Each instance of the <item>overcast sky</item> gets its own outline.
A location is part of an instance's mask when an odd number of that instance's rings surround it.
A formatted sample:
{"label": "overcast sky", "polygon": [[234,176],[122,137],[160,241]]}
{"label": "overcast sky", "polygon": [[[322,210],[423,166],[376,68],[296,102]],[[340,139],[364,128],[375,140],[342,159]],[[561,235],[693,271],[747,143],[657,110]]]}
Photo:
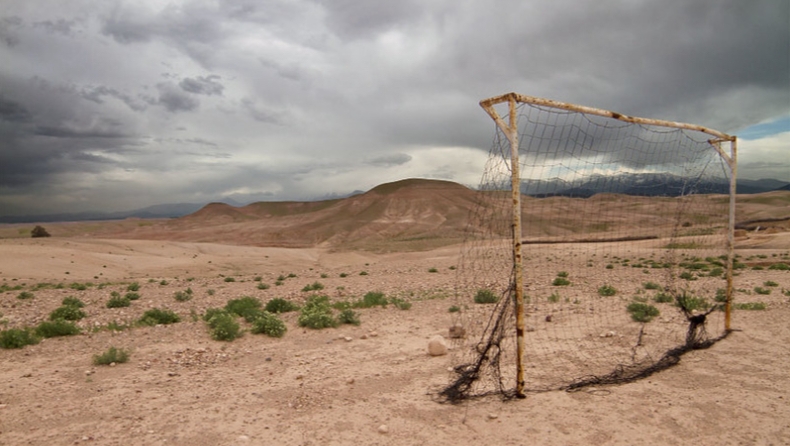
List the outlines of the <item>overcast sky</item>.
{"label": "overcast sky", "polygon": [[790,3],[786,0],[475,1],[467,0],[257,0],[197,1],[27,0],[0,2],[0,215],[92,210],[127,210],[160,203],[205,202],[228,196],[242,199],[303,200],[367,189],[384,182],[413,177],[445,179],[476,186],[494,133],[494,124],[478,105],[479,100],[511,91],[602,108],[632,115],[695,123],[740,136],[740,177],[790,179]]}

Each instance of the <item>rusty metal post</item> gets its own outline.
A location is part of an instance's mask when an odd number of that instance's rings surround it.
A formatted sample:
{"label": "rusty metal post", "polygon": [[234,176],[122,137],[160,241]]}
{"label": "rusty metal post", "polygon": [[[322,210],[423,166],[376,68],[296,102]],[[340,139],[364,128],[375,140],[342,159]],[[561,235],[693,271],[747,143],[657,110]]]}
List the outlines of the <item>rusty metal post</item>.
{"label": "rusty metal post", "polygon": [[524,375],[524,335],[525,329],[523,288],[524,290],[522,248],[521,196],[520,189],[520,174],[519,155],[516,95],[510,94],[507,98],[509,105],[509,123],[505,123],[493,107],[496,102],[489,100],[480,102],[481,107],[488,113],[504,133],[511,147],[511,181],[513,212],[512,226],[513,230],[513,263],[517,350],[516,355],[517,368],[516,385],[516,397],[525,398],[524,388],[525,384]]}
{"label": "rusty metal post", "polygon": [[735,246],[735,236],[734,236],[736,212],[736,189],[737,167],[737,138],[734,136],[730,142],[730,155],[727,160],[730,168],[729,207],[728,233],[727,236],[727,259],[728,265],[726,277],[725,329],[726,333],[731,330],[731,313],[733,290],[733,279],[735,260],[734,248]]}

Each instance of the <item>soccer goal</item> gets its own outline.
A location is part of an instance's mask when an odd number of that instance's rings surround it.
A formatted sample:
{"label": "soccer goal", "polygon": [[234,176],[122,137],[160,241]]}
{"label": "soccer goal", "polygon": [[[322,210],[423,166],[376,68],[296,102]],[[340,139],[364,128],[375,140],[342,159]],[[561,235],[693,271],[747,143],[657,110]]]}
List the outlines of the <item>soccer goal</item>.
{"label": "soccer goal", "polygon": [[702,126],[629,116],[599,109],[510,93],[479,103],[495,122],[495,135],[478,192],[479,201],[469,220],[467,234],[458,267],[455,323],[464,327],[455,341],[451,383],[437,394],[445,401],[456,402],[472,396],[498,393],[510,397],[524,397],[528,392],[632,381],[676,363],[684,352],[709,346],[729,333],[733,285],[736,154],[736,137]]}

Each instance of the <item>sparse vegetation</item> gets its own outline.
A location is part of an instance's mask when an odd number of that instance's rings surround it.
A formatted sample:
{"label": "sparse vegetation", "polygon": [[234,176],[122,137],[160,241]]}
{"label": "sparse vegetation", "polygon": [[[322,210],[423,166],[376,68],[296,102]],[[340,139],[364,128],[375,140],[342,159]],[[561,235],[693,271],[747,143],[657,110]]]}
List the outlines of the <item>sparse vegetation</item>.
{"label": "sparse vegetation", "polygon": [[125,297],[113,296],[108,301],[106,305],[107,308],[116,308],[129,307],[131,304],[131,300]]}
{"label": "sparse vegetation", "polygon": [[449,307],[448,312],[452,313],[459,312],[460,312],[461,308],[458,306],[456,305],[454,305]]}
{"label": "sparse vegetation", "polygon": [[742,303],[736,303],[733,307],[738,310],[759,311],[766,310],[766,304],[762,302],[746,302]]}
{"label": "sparse vegetation", "polygon": [[617,291],[613,286],[606,284],[598,288],[598,294],[601,296],[612,296],[616,295]]}
{"label": "sparse vegetation", "polygon": [[659,284],[652,282],[647,282],[643,284],[644,289],[649,290],[657,290],[661,289],[661,286]]}
{"label": "sparse vegetation", "polygon": [[53,321],[45,321],[40,323],[35,330],[35,334],[40,337],[46,338],[75,335],[81,332],[80,328],[78,327],[72,322],[61,319],[58,319]]}
{"label": "sparse vegetation", "polygon": [[131,301],[139,300],[140,296],[138,293],[134,292],[127,292],[123,297]]}
{"label": "sparse vegetation", "polygon": [[676,306],[684,309],[687,311],[706,310],[710,307],[710,303],[704,298],[685,293],[681,293],[680,295],[676,296]]}
{"label": "sparse vegetation", "polygon": [[369,292],[364,295],[362,299],[354,304],[354,307],[359,308],[371,308],[377,306],[386,307],[388,302],[383,292]]}
{"label": "sparse vegetation", "polygon": [[776,282],[768,280],[770,281],[764,281],[763,285],[767,287],[778,287],[779,284]]}
{"label": "sparse vegetation", "polygon": [[306,285],[302,290],[303,292],[318,291],[324,289],[324,285],[319,282],[314,282],[314,283]]}
{"label": "sparse vegetation", "polygon": [[645,303],[639,302],[632,302],[627,306],[627,310],[630,314],[633,320],[637,322],[647,323],[660,314],[659,310],[655,307],[651,305]]}
{"label": "sparse vegetation", "polygon": [[762,295],[767,295],[771,294],[771,290],[766,288],[760,287],[759,286],[754,288],[754,292],[757,294]]}
{"label": "sparse vegetation", "polygon": [[333,316],[328,296],[313,295],[307,300],[306,304],[302,307],[298,321],[299,326],[315,329],[320,329],[332,327],[337,327],[338,322]]}
{"label": "sparse vegetation", "polygon": [[368,274],[368,272],[366,271],[362,271],[358,274],[362,276],[367,276]]}
{"label": "sparse vegetation", "polygon": [[408,310],[412,307],[412,303],[408,301],[401,299],[393,297],[389,301],[397,308],[401,310]]}
{"label": "sparse vegetation", "polygon": [[83,319],[86,315],[79,307],[75,306],[68,305],[64,305],[50,312],[49,319],[53,321],[60,319],[70,321],[77,321]]}
{"label": "sparse vegetation", "polygon": [[235,319],[234,315],[226,311],[221,311],[215,313],[207,322],[211,330],[211,335],[212,339],[220,341],[231,341],[241,336],[240,326]]}
{"label": "sparse vegetation", "polygon": [[286,325],[274,314],[267,311],[263,311],[259,315],[252,323],[252,327],[251,332],[254,334],[264,334],[268,336],[277,338],[281,337],[286,333],[287,329]]}
{"label": "sparse vegetation", "polygon": [[66,297],[62,300],[62,305],[65,306],[69,306],[77,308],[83,308],[85,305],[80,299],[70,296]]}
{"label": "sparse vegetation", "polygon": [[486,289],[479,289],[476,293],[474,297],[474,302],[480,304],[485,304],[494,303],[498,302],[499,298],[493,291]]}
{"label": "sparse vegetation", "polygon": [[19,349],[29,345],[34,345],[40,343],[40,338],[36,336],[32,330],[28,328],[14,328],[6,330],[0,331],[0,347],[4,349]]}
{"label": "sparse vegetation", "polygon": [[429,268],[428,271],[430,273],[438,273],[438,269],[433,267],[431,268]]}
{"label": "sparse vegetation", "polygon": [[179,322],[180,318],[177,314],[170,310],[165,310],[154,308],[146,311],[140,319],[139,324],[144,326],[165,325]]}
{"label": "sparse vegetation", "polygon": [[225,277],[224,280],[224,282],[228,283],[236,281],[234,277]]}
{"label": "sparse vegetation", "polygon": [[262,290],[266,290],[270,288],[270,285],[266,283],[262,283],[262,282],[257,285],[257,289]]}
{"label": "sparse vegetation", "polygon": [[101,354],[93,356],[93,365],[104,365],[119,364],[128,362],[130,356],[129,352],[123,349],[118,349],[115,347],[110,347],[108,350]]}
{"label": "sparse vegetation", "polygon": [[248,296],[245,296],[240,298],[229,300],[225,306],[225,310],[230,313],[242,317],[249,322],[251,322],[257,318],[262,312],[261,308],[262,306],[261,302],[256,298]]}
{"label": "sparse vegetation", "polygon": [[775,270],[786,271],[790,270],[790,265],[789,265],[785,263],[775,263],[768,267],[769,270]]}
{"label": "sparse vegetation", "polygon": [[565,286],[570,285],[571,282],[567,279],[563,277],[557,277],[553,280],[552,285],[555,286]]}
{"label": "sparse vegetation", "polygon": [[183,291],[176,291],[174,294],[174,299],[179,302],[185,302],[191,300],[193,295],[193,292],[191,288],[187,288],[187,290]]}
{"label": "sparse vegetation", "polygon": [[134,282],[130,284],[127,287],[126,291],[132,292],[136,292],[139,291],[140,287],[139,283],[138,282]]}
{"label": "sparse vegetation", "polygon": [[17,299],[24,300],[26,300],[34,298],[34,294],[28,291],[23,291],[17,295]]}
{"label": "sparse vegetation", "polygon": [[342,324],[349,324],[357,326],[361,323],[359,318],[356,312],[349,308],[340,311],[338,318],[338,322]]}
{"label": "sparse vegetation", "polygon": [[268,312],[275,314],[288,312],[295,311],[299,309],[298,305],[292,302],[285,299],[279,298],[275,298],[266,303],[264,310]]}

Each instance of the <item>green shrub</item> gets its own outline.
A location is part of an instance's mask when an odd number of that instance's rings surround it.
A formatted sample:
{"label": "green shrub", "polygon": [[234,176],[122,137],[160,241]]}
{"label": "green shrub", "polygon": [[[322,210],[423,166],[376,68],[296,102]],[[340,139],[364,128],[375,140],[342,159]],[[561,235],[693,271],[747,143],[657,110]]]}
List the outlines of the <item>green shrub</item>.
{"label": "green shrub", "polygon": [[659,284],[652,282],[647,282],[643,284],[644,289],[649,290],[657,290],[661,289],[661,286]]}
{"label": "green shrub", "polygon": [[607,264],[605,268],[608,269],[614,269],[614,265],[612,264]]}
{"label": "green shrub", "polygon": [[261,282],[262,280],[262,276],[255,276],[253,280],[253,281],[257,282]]}
{"label": "green shrub", "polygon": [[428,271],[430,273],[438,273],[438,269],[433,267],[431,268],[429,268]]}
{"label": "green shrub", "polygon": [[338,322],[333,316],[328,296],[322,296],[314,295],[307,299],[306,304],[302,307],[298,321],[299,326],[315,329],[321,329],[331,327],[337,327]]}
{"label": "green shrub", "polygon": [[290,301],[280,298],[275,298],[266,303],[265,310],[267,312],[276,314],[288,312],[295,311],[299,309],[298,305]]}
{"label": "green shrub", "polygon": [[346,273],[341,273],[340,272],[339,277],[343,278],[348,277],[348,274]]}
{"label": "green shrub", "polygon": [[654,302],[659,303],[670,303],[675,301],[674,297],[668,293],[662,292],[658,292],[653,298]]}
{"label": "green shrub", "polygon": [[222,313],[226,314],[230,314],[226,309],[222,308],[208,308],[202,317],[203,320],[207,322],[208,321],[216,315]]}
{"label": "green shrub", "polygon": [[69,285],[70,288],[79,291],[83,291],[87,289],[89,285],[75,282]]}
{"label": "green shrub", "polygon": [[709,272],[708,276],[711,277],[720,277],[722,276],[724,272],[723,268],[719,267],[715,267]]}
{"label": "green shrub", "polygon": [[217,313],[207,321],[208,324],[211,329],[211,336],[214,340],[223,341],[231,341],[241,336],[240,326],[232,314],[224,312]]}
{"label": "green shrub", "polygon": [[255,334],[264,334],[268,336],[277,338],[281,337],[286,333],[287,329],[286,325],[274,314],[264,310],[252,323],[252,327],[251,332]]}
{"label": "green shrub", "polygon": [[128,285],[126,290],[130,292],[134,292],[139,291],[140,286],[138,282],[134,282]]}
{"label": "green shrub", "polygon": [[106,304],[107,308],[114,308],[129,307],[131,304],[131,300],[125,297],[111,297]]}
{"label": "green shrub", "polygon": [[72,322],[61,319],[41,322],[35,329],[35,334],[40,337],[46,338],[75,335],[81,332],[80,328],[78,327]]}
{"label": "green shrub", "polygon": [[40,339],[28,328],[19,329],[19,328],[7,329],[9,330],[0,331],[0,347],[4,349],[18,349],[28,345],[34,345],[40,342]]}
{"label": "green shrub", "polygon": [[768,269],[771,270],[775,270],[786,271],[790,270],[790,265],[789,265],[785,263],[776,263],[771,265]]}
{"label": "green shrub", "polygon": [[562,272],[557,273],[557,277],[563,278],[567,278],[569,274],[565,271],[560,271]]}
{"label": "green shrub", "polygon": [[131,301],[138,300],[139,300],[140,296],[138,293],[134,292],[127,292],[123,297]]}
{"label": "green shrub", "polygon": [[690,281],[697,280],[697,279],[692,273],[688,271],[684,271],[678,276],[682,279],[684,279]]}
{"label": "green shrub", "polygon": [[552,285],[555,286],[565,286],[570,285],[571,282],[567,279],[563,277],[558,277],[553,280]]}
{"label": "green shrub", "polygon": [[447,310],[451,313],[460,312],[461,308],[459,306],[455,305],[452,306]]}
{"label": "green shrub", "polygon": [[296,278],[297,276],[297,275],[293,273],[289,273],[287,277],[290,278]]}
{"label": "green shrub", "polygon": [[99,355],[93,355],[93,365],[109,365],[114,363],[119,364],[128,362],[129,356],[130,356],[129,352],[123,349],[116,349],[115,347],[111,347],[106,351]]}
{"label": "green shrub", "polygon": [[557,292],[553,293],[547,298],[549,302],[555,303],[559,301],[560,300],[560,296]]}
{"label": "green shrub", "polygon": [[660,314],[659,310],[655,307],[651,305],[645,303],[637,302],[632,302],[627,306],[627,310],[630,314],[633,320],[637,322],[647,323]]}
{"label": "green shrub", "polygon": [[688,311],[702,310],[706,310],[710,308],[710,304],[705,298],[701,297],[697,297],[690,294],[683,293],[675,297],[677,298],[675,305]]}
{"label": "green shrub", "polygon": [[366,271],[362,271],[358,274],[362,276],[367,276],[368,274],[368,272]]}
{"label": "green shrub", "polygon": [[361,323],[359,318],[356,312],[349,308],[341,311],[338,316],[338,322],[342,324],[349,324],[357,326]]}
{"label": "green shrub", "polygon": [[319,282],[314,282],[313,284],[309,284],[304,287],[303,287],[302,291],[305,292],[314,291],[318,291],[324,289],[324,285]]}
{"label": "green shrub", "polygon": [[598,294],[601,296],[612,296],[616,295],[617,291],[613,286],[606,284],[598,288]]}
{"label": "green shrub", "polygon": [[140,325],[148,326],[161,325],[165,325],[179,322],[180,318],[177,314],[170,310],[165,310],[154,308],[145,312],[139,321]]}
{"label": "green shrub", "polygon": [[763,282],[765,283],[762,284],[767,287],[777,287],[778,285],[778,283],[773,281],[769,281],[771,280]]}
{"label": "green shrub", "polygon": [[62,300],[62,305],[65,306],[69,306],[77,308],[83,308],[85,305],[80,299],[70,296],[66,297]]}
{"label": "green shrub", "polygon": [[377,306],[386,307],[388,302],[383,292],[372,292],[372,291],[365,294],[361,300],[357,302],[354,306],[358,308],[371,308]]}
{"label": "green shrub", "polygon": [[183,291],[176,291],[174,294],[174,299],[179,302],[185,302],[191,300],[192,296],[192,295]]}
{"label": "green shrub", "polygon": [[743,303],[737,303],[733,306],[735,309],[742,310],[761,311],[766,309],[765,303],[761,302],[745,302]]}
{"label": "green shrub", "polygon": [[266,290],[270,288],[270,285],[266,283],[260,283],[257,285],[257,289],[262,290]]}
{"label": "green shrub", "polygon": [[230,283],[231,282],[235,282],[235,278],[231,277],[225,277],[224,280],[224,282]]}
{"label": "green shrub", "polygon": [[86,315],[79,307],[67,305],[64,305],[52,311],[49,316],[49,319],[53,321],[59,319],[70,321],[75,321],[83,319]]}
{"label": "green shrub", "polygon": [[402,310],[408,310],[412,307],[412,303],[402,299],[396,298],[392,298],[391,297],[390,302],[399,309]]}
{"label": "green shrub", "polygon": [[168,285],[168,281],[163,279],[159,283],[159,285],[163,286]]}
{"label": "green shrub", "polygon": [[761,295],[768,295],[772,292],[770,291],[772,290],[764,288],[760,287],[755,287],[754,290],[755,293]]}
{"label": "green shrub", "polygon": [[34,294],[28,291],[24,291],[17,295],[17,299],[23,300],[32,299],[34,296]]}
{"label": "green shrub", "polygon": [[725,303],[727,299],[726,290],[722,288],[718,288],[715,295],[714,300],[719,303]]}
{"label": "green shrub", "polygon": [[480,304],[485,304],[494,303],[498,302],[499,298],[494,292],[488,289],[479,289],[476,293],[474,297],[474,302]]}
{"label": "green shrub", "polygon": [[226,305],[225,308],[228,312],[242,317],[249,322],[253,321],[255,319],[260,315],[262,304],[258,299],[248,296],[244,296],[240,298],[229,300]]}

